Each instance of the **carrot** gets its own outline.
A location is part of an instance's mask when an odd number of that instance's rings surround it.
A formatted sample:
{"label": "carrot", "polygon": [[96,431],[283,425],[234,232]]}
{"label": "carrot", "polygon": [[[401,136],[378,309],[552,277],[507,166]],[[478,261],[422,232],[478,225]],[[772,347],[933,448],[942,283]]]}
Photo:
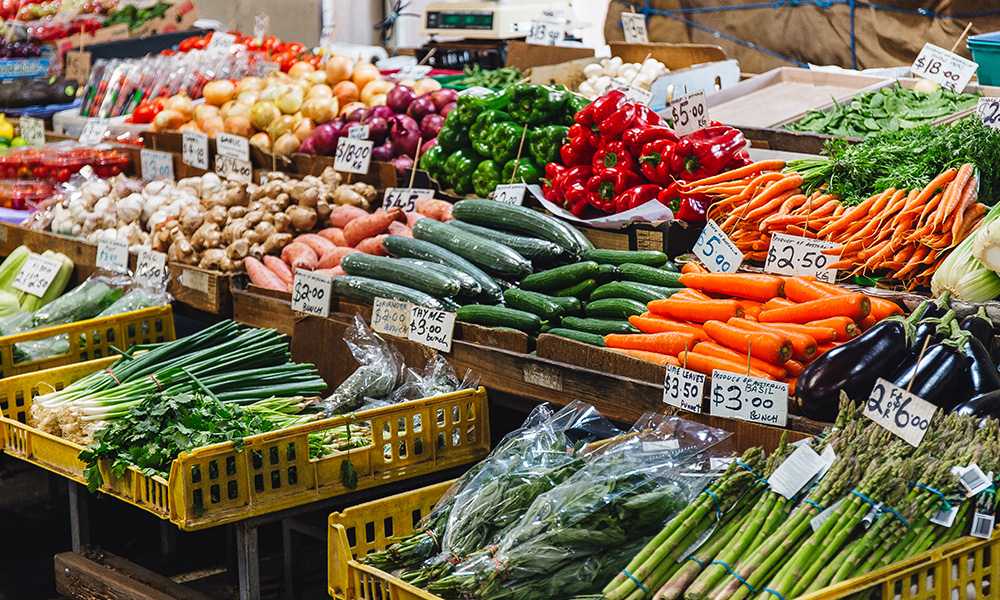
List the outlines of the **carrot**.
{"label": "carrot", "polygon": [[670,296],[678,299],[697,300],[713,300],[714,298],[698,290],[691,288],[684,288]]}
{"label": "carrot", "polygon": [[344,204],[332,207],[328,218],[332,226],[342,228],[356,218],[367,216],[368,212],[356,206]]}
{"label": "carrot", "polygon": [[804,370],[805,366],[798,361],[793,359],[790,359],[781,366],[787,370],[787,372],[790,377],[794,377],[796,378],[800,376]]}
{"label": "carrot", "polygon": [[756,320],[762,310],[762,303],[757,301],[737,298],[737,302],[744,308],[744,319]]}
{"label": "carrot", "polygon": [[817,320],[804,323],[805,326],[831,328],[835,330],[837,335],[836,341],[847,341],[855,337],[860,333],[854,320],[849,317],[843,316],[833,317],[825,319]]}
{"label": "carrot", "polygon": [[329,227],[318,232],[318,234],[331,242],[337,246],[348,246],[344,238],[342,229],[339,227]]}
{"label": "carrot", "polygon": [[975,166],[970,163],[964,163],[958,170],[954,180],[948,185],[943,194],[940,204],[935,212],[934,217],[930,223],[935,227],[941,224],[945,217],[953,213],[958,207],[962,197],[962,191],[969,179],[973,174]]}
{"label": "carrot", "polygon": [[817,345],[817,357],[839,346],[840,343],[833,342],[835,343],[825,343]]}
{"label": "carrot", "polygon": [[439,221],[447,221],[453,219],[452,214],[452,204],[444,200],[440,200],[431,198],[421,198],[417,200],[415,207],[416,212]]}
{"label": "carrot", "polygon": [[803,196],[797,187],[793,189],[785,191],[777,196],[772,198],[762,205],[749,212],[744,218],[750,221],[758,221],[764,217],[772,214],[777,211],[784,202],[796,196]]}
{"label": "carrot", "polygon": [[764,188],[762,192],[753,198],[744,209],[740,216],[740,219],[746,218],[746,214],[755,210],[765,205],[773,199],[789,191],[797,188],[802,185],[802,177],[797,174],[792,174],[776,181]]}
{"label": "carrot", "polygon": [[779,323],[775,324],[783,331],[803,333],[810,336],[816,341],[817,345],[834,341],[837,339],[837,330],[832,327],[817,326],[808,324]]}
{"label": "carrot", "polygon": [[[827,297],[854,293],[841,287],[821,281],[813,277],[802,277],[791,277],[786,280],[785,292],[788,297],[798,296],[802,298],[801,302],[820,299]],[[903,311],[896,303],[886,299],[869,295],[868,298],[871,305],[871,314],[879,320],[894,315],[902,315]],[[911,247],[907,249],[910,254],[915,250]]]}
{"label": "carrot", "polygon": [[767,373],[753,368],[748,369],[746,363],[742,364],[721,358],[689,352],[682,352],[677,358],[682,365],[686,364],[686,368],[707,375],[711,375],[714,369],[721,370],[764,379],[774,379],[774,377]]}
{"label": "carrot", "polygon": [[633,315],[628,318],[629,322],[635,327],[644,333],[651,334],[655,333],[672,332],[688,333],[696,335],[702,339],[707,340],[708,338],[704,333],[701,326],[682,322],[666,318],[648,312],[641,315]]}
{"label": "carrot", "polygon": [[294,241],[303,243],[307,245],[320,257],[336,246],[333,242],[319,235],[306,233],[307,234],[301,234],[294,239]]}
{"label": "carrot", "polygon": [[672,299],[656,300],[647,304],[648,310],[659,315],[687,321],[702,323],[712,320],[725,321],[733,317],[743,317],[744,309],[734,300],[678,300]]}
{"label": "carrot", "polygon": [[762,311],[773,310],[777,308],[783,308],[797,305],[797,302],[795,302],[786,298],[782,298],[776,297],[769,300],[762,305]]}
{"label": "carrot", "polygon": [[670,364],[674,366],[681,366],[680,361],[675,357],[670,355],[649,351],[630,349],[625,349],[611,348],[612,351],[629,355],[638,358],[654,362],[661,365],[665,365]]}
{"label": "carrot", "polygon": [[954,168],[949,168],[944,171],[927,184],[920,194],[914,200],[913,204],[923,209],[920,214],[920,221],[935,207],[929,201],[941,191],[943,191],[950,182],[954,180],[957,174],[958,170]]}
{"label": "carrot", "polygon": [[384,211],[380,209],[363,217],[359,217],[351,221],[345,226],[343,231],[346,243],[351,246],[355,246],[363,240],[384,233],[400,212],[398,208],[393,208],[388,211]]}
{"label": "carrot", "polygon": [[797,378],[793,377],[781,379],[782,382],[788,384],[788,393],[790,397],[794,396],[797,383]]}
{"label": "carrot", "polygon": [[291,242],[282,249],[281,255],[281,259],[288,264],[293,272],[298,268],[302,268],[310,271],[315,269],[319,260],[315,252],[306,244],[299,242]]}
{"label": "carrot", "polygon": [[404,224],[398,222],[398,221],[394,221],[388,225],[387,233],[391,235],[396,235],[413,239],[412,229]]}
{"label": "carrot", "polygon": [[978,196],[978,182],[977,178],[973,176],[969,180],[967,185],[960,195],[958,206],[954,214],[955,218],[951,230],[952,238],[957,241],[962,229],[966,213],[966,208],[972,205],[976,200]]}
{"label": "carrot", "polygon": [[688,185],[692,187],[698,187],[731,181],[758,174],[767,171],[780,171],[785,168],[785,161],[778,159],[756,161],[746,166],[713,176],[690,182]]}
{"label": "carrot", "polygon": [[613,348],[650,351],[675,356],[686,349],[692,347],[704,337],[692,333],[672,332],[664,332],[651,334],[609,334],[604,337],[607,348]]}
{"label": "carrot", "polygon": [[253,284],[263,288],[281,291],[288,291],[288,285],[281,280],[278,276],[257,259],[249,256],[244,259],[244,265],[250,279]]}
{"label": "carrot", "polygon": [[360,251],[354,248],[346,247],[335,247],[334,249],[328,252],[321,257],[317,265],[317,269],[327,269],[339,266],[344,256],[345,256],[351,253],[359,253]]}
{"label": "carrot", "polygon": [[724,359],[745,365],[749,363],[752,368],[765,372],[776,378],[781,379],[787,375],[786,369],[782,366],[776,365],[767,361],[731,349],[713,342],[700,342],[694,346],[691,352]]}
{"label": "carrot", "polygon": [[681,269],[681,274],[694,273],[710,273],[710,271],[700,263],[696,261],[687,261]]}
{"label": "carrot", "polygon": [[719,273],[709,274],[681,274],[680,283],[688,287],[711,293],[718,293],[763,302],[782,295],[784,280],[780,277],[765,274]]}
{"label": "carrot", "polygon": [[709,321],[704,325],[705,333],[718,343],[724,346],[779,365],[788,360],[792,354],[792,344],[787,336],[769,332],[752,332],[741,329],[720,321]]}
{"label": "carrot", "polygon": [[787,322],[792,323],[804,323],[836,316],[847,316],[858,321],[867,317],[870,311],[870,303],[867,297],[859,293],[855,293],[801,303],[793,307],[780,308],[762,312],[758,318],[761,323]]}
{"label": "carrot", "polygon": [[262,260],[265,267],[271,271],[276,275],[287,285],[292,285],[294,277],[293,273],[285,262],[276,256],[269,255],[265,255]]}
{"label": "carrot", "polygon": [[866,331],[876,324],[878,320],[870,315],[869,315],[858,321],[858,326],[861,331]]}
{"label": "carrot", "polygon": [[386,237],[386,233],[372,237],[366,238],[358,243],[355,248],[359,251],[367,254],[371,254],[381,256],[388,256],[388,252],[384,248],[381,241]]}
{"label": "carrot", "polygon": [[786,330],[778,323],[763,324],[743,319],[729,319],[728,324],[734,327],[748,331],[770,332],[787,337],[792,345],[792,358],[802,361],[809,361],[816,355],[817,344],[814,338],[804,333]]}

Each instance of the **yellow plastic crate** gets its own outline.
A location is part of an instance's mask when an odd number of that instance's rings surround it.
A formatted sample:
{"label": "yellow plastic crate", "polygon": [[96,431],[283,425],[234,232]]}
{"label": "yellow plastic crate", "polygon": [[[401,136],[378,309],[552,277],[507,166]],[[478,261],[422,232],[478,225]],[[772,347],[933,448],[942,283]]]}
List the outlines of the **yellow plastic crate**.
{"label": "yellow plastic crate", "polygon": [[[442,600],[437,596],[408,584],[377,568],[357,562],[357,557],[385,549],[394,538],[410,535],[420,518],[427,515],[453,482],[440,484],[365,503],[330,515],[328,538],[328,592],[336,600]],[[995,531],[991,540],[967,537],[864,575],[798,598],[797,600],[840,600],[856,596],[860,600],[990,600],[1000,598],[1000,535]]]}
{"label": "yellow plastic crate", "polygon": [[[341,481],[341,464],[349,455],[340,451],[315,460],[309,457],[308,435],[346,424],[371,423],[372,444],[348,452],[359,478],[357,490],[478,461],[488,454],[490,437],[486,391],[479,388],[357,413],[353,418],[337,417],[246,438],[243,451],[236,451],[230,443],[221,443],[181,454],[171,465],[169,480],[156,476],[146,476],[132,467],[120,479],[113,475],[106,460],[99,465],[105,483],[100,490],[172,522],[184,530],[199,530],[351,492]],[[111,358],[0,379],[0,435],[7,453],[84,484],[84,463],[77,458],[82,446],[25,425],[33,397],[65,386],[114,362]]]}

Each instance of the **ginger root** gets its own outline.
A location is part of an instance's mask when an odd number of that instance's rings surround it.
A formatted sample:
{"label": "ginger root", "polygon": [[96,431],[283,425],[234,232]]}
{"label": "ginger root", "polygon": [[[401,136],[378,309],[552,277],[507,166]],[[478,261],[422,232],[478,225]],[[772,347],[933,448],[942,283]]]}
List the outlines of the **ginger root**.
{"label": "ginger root", "polygon": [[223,244],[218,225],[212,222],[206,222],[191,236],[191,244],[198,250],[202,250],[219,247]]}
{"label": "ginger root", "polygon": [[292,205],[284,212],[290,217],[292,227],[295,231],[302,232],[307,232],[313,229],[318,221],[318,216],[316,211],[312,209],[297,205]]}

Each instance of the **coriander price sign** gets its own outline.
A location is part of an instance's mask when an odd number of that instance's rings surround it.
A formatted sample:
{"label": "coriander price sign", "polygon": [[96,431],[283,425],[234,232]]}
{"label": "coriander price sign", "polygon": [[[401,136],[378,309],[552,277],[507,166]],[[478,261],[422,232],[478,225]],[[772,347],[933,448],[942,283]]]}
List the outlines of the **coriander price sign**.
{"label": "coriander price sign", "polygon": [[937,409],[934,405],[884,379],[879,378],[863,408],[864,415],[915,447],[919,445]]}
{"label": "coriander price sign", "polygon": [[840,247],[840,245],[832,242],[776,233],[772,235],[764,270],[768,273],[791,276],[814,276],[821,280],[831,283],[836,282],[836,270],[826,268],[838,259],[835,255],[827,255],[822,251]]}
{"label": "coriander price sign", "polygon": [[372,150],[374,145],[373,141],[347,138],[342,137],[338,141],[333,168],[337,171],[359,174],[368,174]]}
{"label": "coriander price sign", "polygon": [[672,406],[695,413],[701,413],[702,400],[706,378],[703,374],[667,364],[665,375],[663,401]]}
{"label": "coriander price sign", "polygon": [[743,254],[713,220],[708,220],[703,231],[696,242],[693,252],[706,267],[713,272],[725,272],[732,273],[737,271],[743,259]]}
{"label": "coriander price sign", "polygon": [[965,88],[978,68],[976,63],[944,49],[926,42],[911,67],[913,74],[917,76],[926,78],[952,90],[960,92]]}
{"label": "coriander price sign", "polygon": [[422,199],[433,199],[435,190],[418,188],[394,188],[390,187],[386,189],[383,202],[383,208],[386,210],[396,207],[405,212],[411,212],[415,211],[417,202]]}
{"label": "coriander price sign", "polygon": [[710,414],[723,417],[737,419],[780,427],[784,427],[787,423],[788,403],[788,385],[785,383],[762,379],[716,369],[712,374],[710,401]]}
{"label": "coriander price sign", "polygon": [[111,240],[107,239],[101,239],[98,243],[96,260],[95,264],[97,268],[120,272],[126,272],[128,269],[128,261],[129,255],[128,248],[128,244],[125,240],[115,239]]}
{"label": "coriander price sign", "polygon": [[373,304],[371,327],[374,332],[391,335],[397,337],[406,338],[408,333],[408,326],[411,309],[411,304],[404,301],[375,297]]}
{"label": "coriander price sign", "polygon": [[44,295],[62,266],[61,261],[45,258],[40,255],[32,253],[25,262],[15,278],[12,287],[23,292],[39,297]]}
{"label": "coriander price sign", "polygon": [[330,300],[332,293],[332,276],[321,274],[301,269],[296,269],[293,280],[292,303],[292,310],[316,316],[325,317],[329,316]]}
{"label": "coriander price sign", "polygon": [[415,305],[411,305],[408,334],[407,339],[447,353],[451,350],[453,331],[456,313],[423,307]]}

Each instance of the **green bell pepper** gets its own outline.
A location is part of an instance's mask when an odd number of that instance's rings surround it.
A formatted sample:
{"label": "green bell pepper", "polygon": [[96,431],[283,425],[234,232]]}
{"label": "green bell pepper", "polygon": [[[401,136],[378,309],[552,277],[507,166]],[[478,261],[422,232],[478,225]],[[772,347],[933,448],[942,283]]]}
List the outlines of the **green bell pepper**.
{"label": "green bell pepper", "polygon": [[439,144],[435,144],[420,157],[419,164],[419,168],[428,172],[432,177],[439,178],[442,172],[445,152]]}
{"label": "green bell pepper", "polygon": [[568,93],[566,101],[561,114],[562,116],[561,123],[570,128],[574,123],[574,117],[578,112],[582,110],[592,102],[588,98],[575,93]]}
{"label": "green bell pepper", "polygon": [[530,154],[537,165],[545,165],[551,162],[557,162],[560,158],[560,150],[569,131],[568,127],[560,125],[550,125],[532,130],[528,135],[529,149]]}
{"label": "green bell pepper", "polygon": [[497,185],[501,184],[501,176],[500,167],[497,162],[490,160],[483,160],[477,167],[473,176],[473,185],[476,195],[485,198],[490,193],[494,191]]}
{"label": "green bell pepper", "polygon": [[457,195],[464,196],[473,191],[473,175],[481,159],[471,148],[463,148],[452,153],[445,162],[443,168],[445,182],[453,188]]}
{"label": "green bell pepper", "polygon": [[511,121],[503,121],[494,125],[489,138],[489,142],[492,158],[502,164],[514,158],[517,154],[521,138],[524,128]]}
{"label": "green bell pepper", "polygon": [[502,90],[479,96],[464,94],[457,97],[455,109],[453,111],[460,122],[467,125],[471,125],[477,119],[478,115],[487,110],[504,110],[507,106],[509,102],[509,94],[507,90]]}
{"label": "green bell pepper", "polygon": [[534,125],[553,122],[555,116],[564,108],[567,98],[567,93],[557,89],[551,89],[539,84],[524,83],[516,85],[510,88],[510,103],[508,110],[514,119],[524,124]]}
{"label": "green bell pepper", "polygon": [[469,136],[473,148],[482,155],[488,158],[492,155],[490,138],[494,124],[505,121],[510,121],[510,115],[503,111],[490,109],[479,114],[475,122],[470,128]]}
{"label": "green bell pepper", "polygon": [[469,126],[460,122],[453,109],[445,119],[439,132],[437,137],[438,143],[446,153],[470,146],[469,133]]}
{"label": "green bell pepper", "polygon": [[[502,176],[502,183],[509,183],[513,177],[513,183],[520,183],[522,179],[528,184],[536,183],[540,181],[540,174],[537,167],[530,158],[524,157],[517,160],[511,160],[504,165]],[[518,170],[515,176],[515,168]]]}

